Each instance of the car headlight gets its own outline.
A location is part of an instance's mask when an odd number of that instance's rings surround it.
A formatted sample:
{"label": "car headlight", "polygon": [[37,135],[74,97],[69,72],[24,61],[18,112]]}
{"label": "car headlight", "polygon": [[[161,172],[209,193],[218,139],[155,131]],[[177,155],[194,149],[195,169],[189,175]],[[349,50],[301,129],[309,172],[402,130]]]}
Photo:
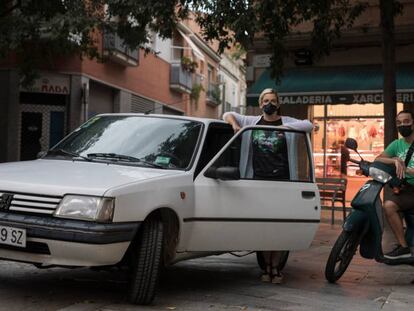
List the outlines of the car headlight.
{"label": "car headlight", "polygon": [[62,200],[59,205],[54,214],[54,216],[58,217],[75,219],[91,221],[104,222],[111,222],[113,217],[114,211],[114,199],[112,198],[99,197],[74,195],[66,195]]}
{"label": "car headlight", "polygon": [[369,169],[369,176],[373,178],[375,180],[384,184],[391,180],[392,178],[392,176],[388,173],[378,168],[374,167],[371,166]]}

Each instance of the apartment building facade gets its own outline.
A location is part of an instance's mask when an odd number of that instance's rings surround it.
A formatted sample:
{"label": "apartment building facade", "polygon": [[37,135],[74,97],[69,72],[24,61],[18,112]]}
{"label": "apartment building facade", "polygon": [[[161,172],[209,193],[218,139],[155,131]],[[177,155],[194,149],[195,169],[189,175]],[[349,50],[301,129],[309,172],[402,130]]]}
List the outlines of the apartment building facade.
{"label": "apartment building facade", "polygon": [[[215,46],[202,40],[199,29],[193,21],[185,21],[180,23],[172,39],[161,39],[155,32],[148,47],[153,51],[146,55],[143,49],[132,51],[126,49],[118,36],[113,34],[102,34],[97,43],[104,57],[104,61],[100,62],[77,56],[54,60],[53,66],[45,66],[40,72],[40,76],[30,88],[21,87],[17,65],[12,60],[1,62],[0,71],[0,162],[35,159],[39,151],[47,150],[71,131],[93,116],[102,113],[123,112],[186,115],[219,118],[221,111],[220,106],[222,98],[218,78],[221,56],[216,53]],[[241,78],[245,77],[236,73]]]}

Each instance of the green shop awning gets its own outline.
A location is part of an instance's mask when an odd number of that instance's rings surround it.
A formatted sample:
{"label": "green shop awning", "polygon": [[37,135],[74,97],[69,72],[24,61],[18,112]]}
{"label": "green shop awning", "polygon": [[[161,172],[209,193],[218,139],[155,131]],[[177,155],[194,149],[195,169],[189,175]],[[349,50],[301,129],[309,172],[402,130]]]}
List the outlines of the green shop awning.
{"label": "green shop awning", "polygon": [[[361,66],[321,67],[295,68],[286,70],[279,85],[270,75],[270,69],[266,69],[256,82],[249,88],[247,96],[247,106],[258,106],[258,98],[262,90],[266,88],[272,88],[278,91],[282,102],[286,104],[338,104],[345,103],[349,104],[354,103],[382,103],[383,75],[381,65],[363,65]],[[414,64],[399,64],[397,71],[397,101],[401,102],[410,103],[414,103]]]}

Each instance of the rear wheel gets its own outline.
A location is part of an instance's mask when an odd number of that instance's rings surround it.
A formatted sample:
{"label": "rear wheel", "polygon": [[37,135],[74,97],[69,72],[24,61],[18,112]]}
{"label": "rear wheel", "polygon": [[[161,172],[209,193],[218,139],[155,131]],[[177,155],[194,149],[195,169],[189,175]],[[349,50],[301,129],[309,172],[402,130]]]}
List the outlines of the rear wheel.
{"label": "rear wheel", "polygon": [[[282,253],[278,264],[276,268],[280,271],[282,271],[286,265],[289,255],[289,251],[281,251],[281,253]],[[258,264],[260,268],[264,271],[266,270],[266,265],[263,253],[263,251],[257,251],[256,254]]]}
{"label": "rear wheel", "polygon": [[342,232],[335,243],[332,249],[326,265],[325,272],[325,276],[327,280],[331,283],[335,283],[345,272],[351,261],[355,253],[359,243],[359,234],[356,232],[352,232],[342,231]]}
{"label": "rear wheel", "polygon": [[132,252],[131,268],[132,272],[129,290],[129,302],[136,304],[150,304],[154,299],[161,268],[163,239],[163,223],[158,218],[150,218],[143,223],[138,240]]}

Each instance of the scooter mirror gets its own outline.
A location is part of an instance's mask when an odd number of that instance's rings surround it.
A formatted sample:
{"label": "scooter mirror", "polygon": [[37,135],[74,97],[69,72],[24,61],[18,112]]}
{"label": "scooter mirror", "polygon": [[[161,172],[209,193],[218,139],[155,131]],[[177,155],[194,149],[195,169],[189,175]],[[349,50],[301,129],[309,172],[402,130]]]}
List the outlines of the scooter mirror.
{"label": "scooter mirror", "polygon": [[356,151],[358,147],[358,144],[356,140],[352,138],[347,138],[345,142],[345,146],[349,149]]}

